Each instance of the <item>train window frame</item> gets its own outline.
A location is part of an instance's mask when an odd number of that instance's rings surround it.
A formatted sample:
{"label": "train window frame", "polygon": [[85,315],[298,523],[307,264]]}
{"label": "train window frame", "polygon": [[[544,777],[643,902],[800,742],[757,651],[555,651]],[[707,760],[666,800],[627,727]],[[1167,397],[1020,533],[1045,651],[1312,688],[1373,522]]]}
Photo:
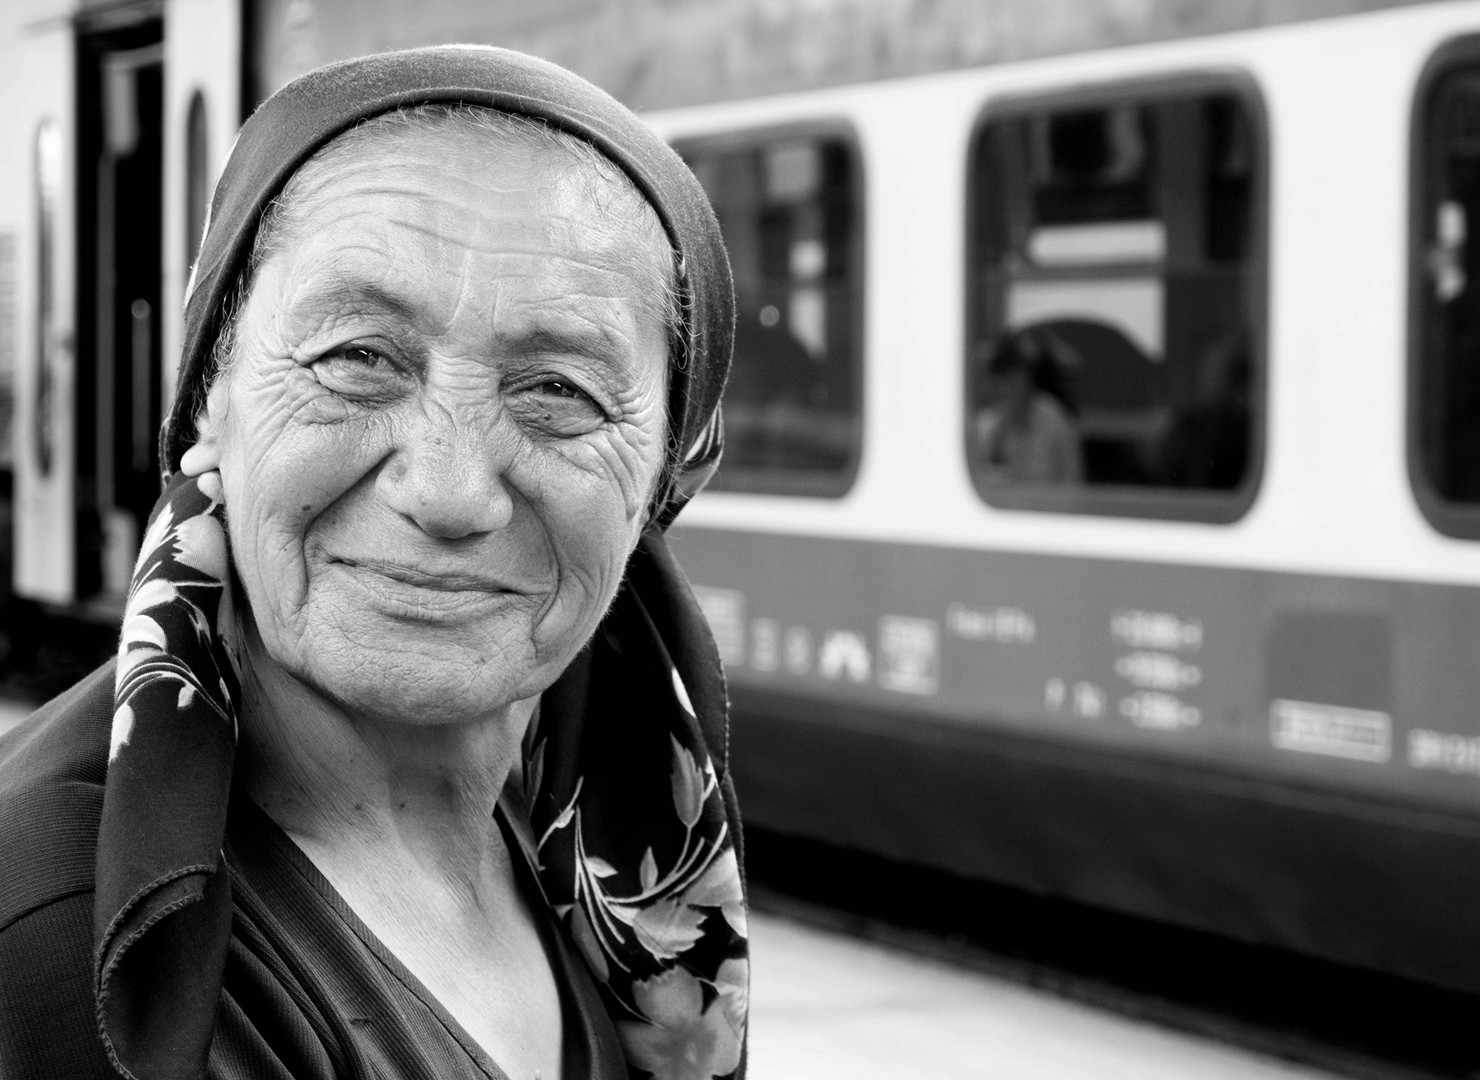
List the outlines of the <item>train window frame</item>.
{"label": "train window frame", "polygon": [[814,117],[801,120],[723,130],[673,134],[668,141],[687,163],[691,149],[723,153],[755,151],[767,144],[811,139],[832,141],[841,151],[850,171],[854,218],[845,250],[850,270],[846,284],[850,309],[845,315],[848,338],[853,347],[846,359],[847,377],[854,390],[852,417],[855,432],[845,458],[836,469],[816,470],[751,467],[729,468],[724,458],[705,490],[722,494],[837,499],[846,496],[856,484],[868,435],[865,341],[868,262],[866,239],[868,190],[864,159],[855,125],[844,117]]}
{"label": "train window frame", "polygon": [[[1247,70],[1230,68],[1152,75],[1024,93],[1010,92],[989,98],[978,111],[972,125],[966,153],[966,168],[961,377],[963,390],[960,440],[962,463],[979,498],[994,509],[1228,525],[1243,518],[1255,502],[1263,482],[1267,449],[1271,146],[1267,106],[1257,80]],[[1249,217],[1248,277],[1249,439],[1244,475],[1236,486],[1225,489],[1128,484],[1055,484],[1027,481],[990,483],[972,463],[976,439],[972,421],[973,362],[980,343],[1001,332],[1001,317],[989,310],[1002,304],[988,283],[989,262],[984,256],[989,215],[988,200],[978,197],[984,185],[982,143],[992,123],[1046,113],[1103,107],[1108,104],[1146,104],[1220,94],[1236,99],[1249,125],[1253,155]],[[983,311],[974,310],[972,297],[988,297]]]}
{"label": "train window frame", "polygon": [[33,186],[36,236],[35,249],[36,268],[34,368],[35,376],[32,405],[34,411],[32,452],[37,473],[43,480],[51,475],[57,453],[54,410],[55,383],[60,329],[56,275],[62,254],[59,247],[59,216],[64,193],[66,157],[62,127],[55,118],[48,116],[38,121],[33,136]]}
{"label": "train window frame", "polygon": [[1468,503],[1443,494],[1427,466],[1426,438],[1433,434],[1426,386],[1432,375],[1429,362],[1430,326],[1428,318],[1432,247],[1428,234],[1430,200],[1438,170],[1430,167],[1429,121],[1432,108],[1446,76],[1465,65],[1480,70],[1480,33],[1447,39],[1431,52],[1416,81],[1409,121],[1408,290],[1406,341],[1405,455],[1410,489],[1422,516],[1440,534],[1461,540],[1480,540],[1480,499]]}

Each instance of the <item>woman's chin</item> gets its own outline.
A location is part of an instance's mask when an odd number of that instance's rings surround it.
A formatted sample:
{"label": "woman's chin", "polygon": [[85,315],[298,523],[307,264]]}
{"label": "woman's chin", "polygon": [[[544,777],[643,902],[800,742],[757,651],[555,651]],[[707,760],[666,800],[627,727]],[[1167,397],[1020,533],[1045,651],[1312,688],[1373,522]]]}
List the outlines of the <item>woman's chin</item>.
{"label": "woman's chin", "polygon": [[[539,663],[525,640],[523,647],[509,650],[488,649],[486,641],[473,645],[437,640],[408,643],[383,642],[339,636],[337,641],[322,642],[300,656],[254,657],[254,667],[277,668],[331,707],[350,716],[420,726],[472,723],[499,715],[513,705],[536,696],[559,675],[559,666]],[[259,680],[270,687],[273,681],[269,672],[258,672]]]}

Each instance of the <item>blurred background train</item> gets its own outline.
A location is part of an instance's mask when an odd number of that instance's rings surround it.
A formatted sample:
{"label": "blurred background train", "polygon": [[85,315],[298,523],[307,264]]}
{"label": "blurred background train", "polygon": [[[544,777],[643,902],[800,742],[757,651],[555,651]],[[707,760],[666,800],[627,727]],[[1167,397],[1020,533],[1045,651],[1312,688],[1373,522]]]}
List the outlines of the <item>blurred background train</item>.
{"label": "blurred background train", "polygon": [[47,634],[108,634],[157,482],[155,433],[173,378],[181,296],[213,181],[244,112],[296,73],[344,55],[449,39],[507,44],[563,61],[640,109],[696,168],[723,219],[737,276],[741,318],[723,467],[674,532],[730,672],[736,776],[751,827],[1480,994],[1480,3],[1174,0],[452,0],[7,0],[0,18],[0,363],[11,668]]}

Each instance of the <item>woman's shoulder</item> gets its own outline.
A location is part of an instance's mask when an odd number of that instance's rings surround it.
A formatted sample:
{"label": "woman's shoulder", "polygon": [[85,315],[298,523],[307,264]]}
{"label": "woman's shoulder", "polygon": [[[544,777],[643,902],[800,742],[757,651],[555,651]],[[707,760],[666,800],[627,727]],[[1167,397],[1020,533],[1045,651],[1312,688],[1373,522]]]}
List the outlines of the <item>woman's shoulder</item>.
{"label": "woman's shoulder", "polygon": [[97,830],[106,771],[112,708],[112,664],[101,667],[0,738],[0,867],[0,934],[37,908],[92,889]]}
{"label": "woman's shoulder", "polygon": [[97,829],[106,772],[112,698],[111,663],[47,704],[0,739],[0,955],[0,1076],[114,1077],[97,1035],[92,984],[92,897]]}
{"label": "woman's shoulder", "polygon": [[0,933],[0,1053],[0,1077],[116,1078],[98,1033],[92,975],[92,895],[90,891],[56,898],[17,916]]}

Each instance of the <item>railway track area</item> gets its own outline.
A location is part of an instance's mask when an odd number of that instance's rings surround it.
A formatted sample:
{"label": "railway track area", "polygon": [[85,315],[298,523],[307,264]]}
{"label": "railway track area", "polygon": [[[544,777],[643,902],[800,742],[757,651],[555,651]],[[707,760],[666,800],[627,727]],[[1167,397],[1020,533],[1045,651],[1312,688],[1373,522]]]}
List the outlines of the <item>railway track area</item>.
{"label": "railway track area", "polygon": [[763,833],[747,838],[756,932],[752,1075],[768,1079],[896,1077],[1091,1080],[1107,1078],[1354,1078],[1358,1080],[1449,1080],[1480,1077],[1480,1045],[1473,1037],[1480,1000],[1400,980],[974,883]]}

